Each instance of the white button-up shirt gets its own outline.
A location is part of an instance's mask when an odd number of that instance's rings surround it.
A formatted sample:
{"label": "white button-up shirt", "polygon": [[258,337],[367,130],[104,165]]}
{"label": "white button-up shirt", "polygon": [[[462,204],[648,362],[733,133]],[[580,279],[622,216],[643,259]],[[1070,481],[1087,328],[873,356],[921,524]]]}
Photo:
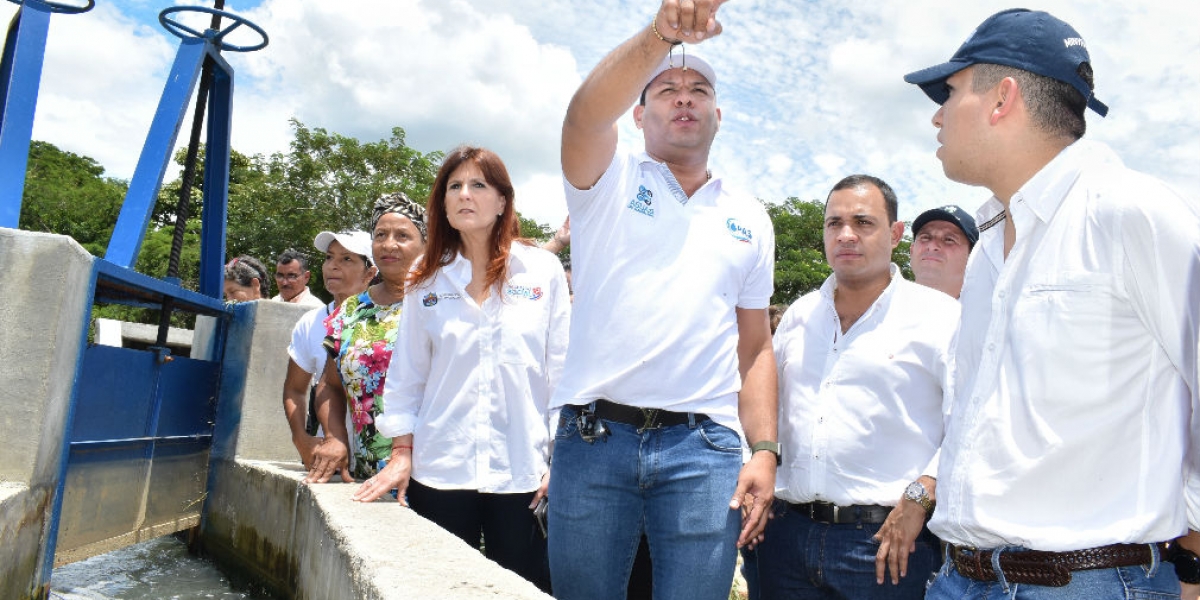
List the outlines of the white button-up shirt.
{"label": "white button-up shirt", "polygon": [[867,504],[895,506],[907,485],[921,475],[935,473],[937,451],[942,440],[950,377],[950,346],[959,318],[959,303],[944,293],[903,279],[893,264],[893,280],[870,307],[843,335],[834,303],[835,275],[828,278],[821,288],[800,298],[787,310],[775,334],[774,345],[779,373],[780,407],[779,428],[784,462],[777,472],[777,497],[795,503],[819,501],[840,505]]}
{"label": "white button-up shirt", "polygon": [[509,257],[508,280],[498,295],[493,288],[480,307],[465,290],[471,279],[471,263],[459,255],[429,282],[405,295],[396,346],[386,376],[383,413],[375,422],[381,434],[391,437],[413,433],[413,478],[425,485],[441,489],[474,489],[495,494],[535,491],[548,468],[550,431],[549,398],[559,377],[566,348],[570,314],[570,301],[564,271],[557,257],[546,251],[514,242]]}
{"label": "white button-up shirt", "polygon": [[984,230],[969,260],[962,296],[962,322],[956,353],[957,376],[955,402],[941,456],[937,507],[929,528],[946,541],[982,548],[1015,545],[1054,552],[1113,544],[1167,541],[1190,528],[1200,529],[1200,474],[1195,471],[1200,445],[1200,396],[1198,392],[1200,309],[1200,208],[1158,181],[1129,169],[1104,145],[1079,140],[1058,155],[1015,194],[1009,204],[1016,231],[1015,243],[1005,261],[1002,206],[993,196],[977,213]]}

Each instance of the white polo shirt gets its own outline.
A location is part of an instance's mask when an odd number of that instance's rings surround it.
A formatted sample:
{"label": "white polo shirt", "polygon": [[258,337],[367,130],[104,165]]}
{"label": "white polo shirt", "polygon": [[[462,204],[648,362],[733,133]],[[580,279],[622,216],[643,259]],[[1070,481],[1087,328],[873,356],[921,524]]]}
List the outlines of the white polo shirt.
{"label": "white polo shirt", "polygon": [[480,307],[465,290],[471,279],[471,263],[459,255],[430,281],[406,294],[395,347],[386,376],[383,413],[376,420],[377,430],[388,438],[413,433],[413,478],[425,485],[440,489],[471,489],[492,493],[516,493],[536,490],[548,469],[550,432],[548,401],[560,374],[566,347],[571,305],[563,267],[556,256],[539,248],[513,243],[510,253],[507,281],[500,294],[490,293]]}
{"label": "white polo shirt", "polygon": [[719,423],[739,431],[736,397],[741,386],[737,353],[738,335],[735,308],[766,309],[773,291],[774,234],[771,222],[763,206],[750,196],[729,191],[715,175],[689,199],[666,166],[643,154],[618,155],[594,187],[584,191],[565,184],[571,222],[572,262],[575,297],[567,361],[551,407],[586,403],[602,398],[630,406],[705,413]]}
{"label": "white polo shirt", "polygon": [[288,355],[296,364],[315,378],[319,378],[329,357],[328,352],[323,345],[326,334],[325,319],[337,307],[331,304],[315,309],[304,314],[295,324],[292,331],[291,341],[287,349]]}

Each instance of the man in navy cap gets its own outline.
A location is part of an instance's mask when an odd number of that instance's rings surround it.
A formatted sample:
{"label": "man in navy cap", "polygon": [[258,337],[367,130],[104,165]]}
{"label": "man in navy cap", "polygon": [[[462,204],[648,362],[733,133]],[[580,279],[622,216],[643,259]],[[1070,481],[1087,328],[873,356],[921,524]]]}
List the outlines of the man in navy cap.
{"label": "man in navy cap", "polygon": [[1084,39],[1068,24],[1046,13],[1016,9],[987,18],[949,61],[905,76],[941,106],[933,116],[944,172],[953,180],[987,188],[993,195],[976,214],[981,236],[968,262],[961,299],[962,319],[957,341],[954,403],[938,467],[937,508],[928,527],[949,545],[945,564],[927,598],[1081,598],[1178,597],[1196,598],[1200,569],[1200,397],[1200,207],[1157,180],[1127,168],[1107,146],[1083,140],[1086,107],[1103,116],[1109,109],[1094,96],[1091,63]]}
{"label": "man in navy cap", "polygon": [[959,298],[968,257],[979,235],[974,219],[965,211],[958,206],[949,205],[925,211],[912,222],[913,241],[910,247],[910,264],[917,283],[939,290],[955,298]]}

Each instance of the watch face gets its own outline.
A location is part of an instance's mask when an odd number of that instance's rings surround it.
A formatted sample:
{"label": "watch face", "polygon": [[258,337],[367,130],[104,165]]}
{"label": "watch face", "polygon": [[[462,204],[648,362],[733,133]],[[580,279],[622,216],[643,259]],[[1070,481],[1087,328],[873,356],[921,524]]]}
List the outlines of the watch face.
{"label": "watch face", "polygon": [[1200,557],[1189,551],[1181,549],[1177,549],[1172,561],[1175,567],[1177,576],[1181,582],[1189,584],[1195,584],[1200,583]]}
{"label": "watch face", "polygon": [[916,501],[927,496],[927,493],[924,487],[918,482],[914,481],[907,486],[905,493],[905,495],[908,499]]}

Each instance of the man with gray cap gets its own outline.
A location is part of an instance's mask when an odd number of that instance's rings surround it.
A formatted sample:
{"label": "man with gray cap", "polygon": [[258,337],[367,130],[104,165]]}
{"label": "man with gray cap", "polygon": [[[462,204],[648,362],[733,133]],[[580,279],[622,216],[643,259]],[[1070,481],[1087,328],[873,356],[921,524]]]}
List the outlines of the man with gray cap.
{"label": "man with gray cap", "polygon": [[939,290],[955,298],[959,298],[968,257],[979,235],[974,219],[959,206],[947,205],[922,212],[912,223],[913,240],[910,246],[910,265],[917,283]]}
{"label": "man with gray cap", "polygon": [[957,343],[954,401],[938,467],[938,505],[928,527],[948,544],[947,561],[927,598],[1085,598],[1178,597],[1196,597],[1200,575],[1196,554],[1200,547],[1200,362],[1200,207],[1157,180],[1127,168],[1107,146],[1083,140],[1085,107],[1104,117],[1109,109],[1093,95],[1092,69],[1085,41],[1070,25],[1046,13],[1014,8],[986,19],[948,62],[906,75],[940,106],[933,118],[941,146],[936,152],[949,179],[986,188],[994,195],[976,212],[981,236],[968,262],[961,299],[962,317]]}
{"label": "man with gray cap", "polygon": [[[716,105],[717,77],[711,65],[683,48],[721,33],[714,15],[720,0],[665,1],[649,24],[605,57],[585,80],[570,103],[563,127],[562,160],[570,219],[575,298],[566,365],[550,406],[561,409],[553,456],[549,495],[548,539],[554,595],[560,599],[623,598],[633,558],[643,531],[649,540],[656,597],[723,600],[728,597],[738,546],[757,543],[771,502],[779,450],[776,435],[776,379],[767,311],[773,289],[774,230],[764,208],[751,196],[732,191],[707,163],[722,114]],[[632,116],[644,135],[645,152],[617,152],[617,122],[636,101]],[[753,455],[743,467],[743,433]]]}

